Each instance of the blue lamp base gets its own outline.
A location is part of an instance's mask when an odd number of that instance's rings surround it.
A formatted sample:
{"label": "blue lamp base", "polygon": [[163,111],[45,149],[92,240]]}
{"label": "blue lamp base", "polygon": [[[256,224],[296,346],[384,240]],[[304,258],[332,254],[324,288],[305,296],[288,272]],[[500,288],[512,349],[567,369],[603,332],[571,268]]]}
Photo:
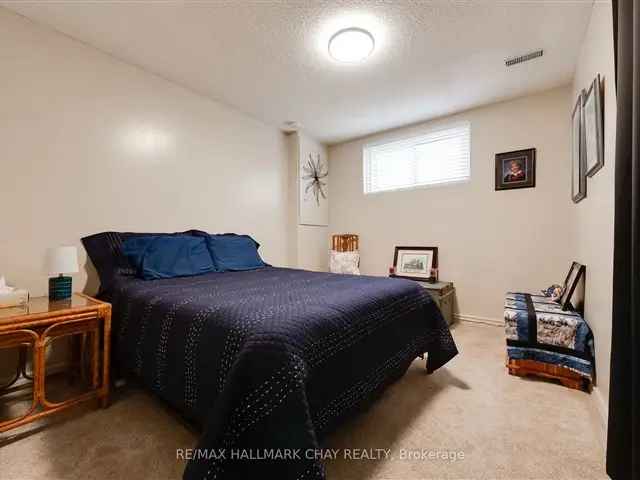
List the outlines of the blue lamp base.
{"label": "blue lamp base", "polygon": [[67,299],[72,297],[72,277],[59,275],[61,276],[49,278],[49,300],[54,301]]}

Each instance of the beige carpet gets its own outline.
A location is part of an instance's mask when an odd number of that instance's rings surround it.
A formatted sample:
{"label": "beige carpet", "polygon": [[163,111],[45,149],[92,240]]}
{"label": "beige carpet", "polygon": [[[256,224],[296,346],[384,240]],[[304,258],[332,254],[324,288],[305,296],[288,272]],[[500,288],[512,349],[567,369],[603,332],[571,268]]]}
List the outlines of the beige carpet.
{"label": "beige carpet", "polygon": [[[503,334],[501,328],[461,324],[453,332],[462,353],[445,368],[430,376],[425,375],[423,361],[416,361],[402,379],[390,388],[368,412],[355,418],[330,438],[329,447],[337,449],[390,449],[390,459],[370,460],[346,460],[342,450],[338,459],[327,463],[329,480],[524,479],[574,480],[604,479],[603,456],[596,416],[588,394],[568,389],[557,384],[508,376],[505,371]],[[181,479],[183,464],[176,460],[176,449],[192,447],[197,436],[173,414],[146,393],[130,389],[117,395],[112,406],[105,410],[81,409],[10,433],[0,434],[0,479],[57,479]],[[401,457],[410,453],[426,458],[409,460]]]}

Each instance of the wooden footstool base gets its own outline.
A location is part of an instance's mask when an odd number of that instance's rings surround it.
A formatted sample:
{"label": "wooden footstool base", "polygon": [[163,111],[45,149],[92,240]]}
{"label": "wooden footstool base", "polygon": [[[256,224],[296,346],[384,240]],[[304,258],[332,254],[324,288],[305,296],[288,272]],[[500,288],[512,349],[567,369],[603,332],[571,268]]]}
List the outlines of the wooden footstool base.
{"label": "wooden footstool base", "polygon": [[568,368],[561,366],[549,364],[532,360],[526,360],[510,359],[506,362],[509,374],[522,377],[530,375],[558,380],[563,385],[569,388],[590,392],[591,388],[591,382]]}

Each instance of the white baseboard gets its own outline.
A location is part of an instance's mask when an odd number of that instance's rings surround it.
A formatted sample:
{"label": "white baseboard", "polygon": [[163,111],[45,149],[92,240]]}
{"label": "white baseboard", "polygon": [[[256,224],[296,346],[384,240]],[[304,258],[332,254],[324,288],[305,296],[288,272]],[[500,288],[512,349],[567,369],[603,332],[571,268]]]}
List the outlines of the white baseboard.
{"label": "white baseboard", "polygon": [[502,327],[504,326],[504,320],[478,316],[473,315],[461,314],[454,314],[455,320],[460,321],[466,322],[483,324]]}
{"label": "white baseboard", "polygon": [[607,439],[608,417],[608,408],[607,403],[604,398],[601,389],[594,385],[591,396],[593,404],[598,417],[600,430],[600,437],[603,447],[606,451]]}

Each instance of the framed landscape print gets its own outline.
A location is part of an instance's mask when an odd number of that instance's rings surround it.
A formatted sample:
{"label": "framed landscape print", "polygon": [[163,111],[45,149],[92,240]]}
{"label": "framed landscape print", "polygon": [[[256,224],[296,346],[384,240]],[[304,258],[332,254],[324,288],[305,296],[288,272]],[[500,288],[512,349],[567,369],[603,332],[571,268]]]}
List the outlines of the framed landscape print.
{"label": "framed landscape print", "polygon": [[604,166],[603,110],[602,105],[601,87],[600,74],[593,81],[589,89],[583,97],[583,119],[585,143],[585,163],[586,175],[591,177]]}
{"label": "framed landscape print", "polygon": [[523,188],[531,188],[535,187],[535,172],[536,152],[535,148],[526,149],[496,154],[495,159],[495,191]]}
{"label": "framed landscape print", "polygon": [[571,146],[572,178],[572,199],[574,203],[577,203],[586,197],[586,181],[584,155],[584,135],[583,112],[583,93],[579,93],[572,114]]}
{"label": "framed landscape print", "polygon": [[430,279],[432,275],[432,269],[438,268],[437,257],[438,251],[438,247],[422,247],[400,246],[395,248],[393,265],[396,278],[397,277],[426,281]]}

